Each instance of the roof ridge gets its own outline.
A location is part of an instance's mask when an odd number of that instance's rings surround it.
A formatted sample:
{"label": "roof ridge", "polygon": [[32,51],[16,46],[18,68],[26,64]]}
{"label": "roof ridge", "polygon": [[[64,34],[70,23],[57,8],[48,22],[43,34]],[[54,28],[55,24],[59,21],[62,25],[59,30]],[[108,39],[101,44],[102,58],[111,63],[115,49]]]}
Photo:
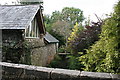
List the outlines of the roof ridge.
{"label": "roof ridge", "polygon": [[1,6],[32,6],[36,5],[37,6],[42,6],[39,4],[35,4],[23,5],[19,4],[21,5],[0,5]]}

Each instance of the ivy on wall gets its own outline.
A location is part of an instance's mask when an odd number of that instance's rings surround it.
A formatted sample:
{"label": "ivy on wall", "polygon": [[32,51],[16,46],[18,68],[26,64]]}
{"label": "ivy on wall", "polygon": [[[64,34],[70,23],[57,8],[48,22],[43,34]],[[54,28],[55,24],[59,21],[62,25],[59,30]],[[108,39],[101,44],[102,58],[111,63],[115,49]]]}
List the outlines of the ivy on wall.
{"label": "ivy on wall", "polygon": [[2,50],[3,55],[2,53],[3,56],[2,57],[3,59],[2,60],[6,62],[19,63],[27,64],[31,64],[30,53],[31,49],[29,43],[26,41],[21,42],[17,43],[13,41],[10,43],[3,43]]}

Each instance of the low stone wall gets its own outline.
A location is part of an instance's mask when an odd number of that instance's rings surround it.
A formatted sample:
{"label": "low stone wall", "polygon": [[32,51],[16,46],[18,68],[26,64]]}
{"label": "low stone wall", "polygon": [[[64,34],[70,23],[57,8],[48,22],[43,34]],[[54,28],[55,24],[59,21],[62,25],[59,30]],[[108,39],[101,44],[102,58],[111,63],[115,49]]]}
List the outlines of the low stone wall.
{"label": "low stone wall", "polygon": [[8,63],[4,62],[0,62],[0,64],[3,68],[3,69],[2,73],[3,72],[2,76],[3,80],[21,80],[19,79],[26,80],[57,80],[55,79],[60,80],[78,80],[76,79],[81,80],[120,80],[120,74],[103,73],[97,72],[90,72],[82,71],[72,70],[52,68],[41,67],[28,65],[18,64]]}

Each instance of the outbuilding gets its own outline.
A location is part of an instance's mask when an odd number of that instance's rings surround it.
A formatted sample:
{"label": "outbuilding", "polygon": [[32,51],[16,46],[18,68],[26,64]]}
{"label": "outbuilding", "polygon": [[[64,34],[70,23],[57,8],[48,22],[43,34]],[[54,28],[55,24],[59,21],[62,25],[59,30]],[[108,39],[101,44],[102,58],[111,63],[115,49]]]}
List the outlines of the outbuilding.
{"label": "outbuilding", "polygon": [[[53,59],[48,59],[49,56],[53,56],[52,57],[56,54],[56,50],[57,48],[53,46],[48,46],[45,44],[46,40],[45,42],[46,36],[45,38],[46,33],[44,24],[42,10],[40,5],[1,5],[0,8],[0,28],[2,41],[2,45],[3,49],[1,50],[5,50],[4,48],[8,47],[8,51],[2,51],[3,57],[3,61],[18,63],[22,63],[21,62],[26,64],[30,64],[43,66],[47,65],[48,62]],[[24,51],[23,46],[27,46],[26,45],[30,48],[30,54],[28,54]],[[53,52],[52,54],[49,52]],[[17,53],[17,57],[16,55]],[[12,52],[14,53],[11,53]]]}

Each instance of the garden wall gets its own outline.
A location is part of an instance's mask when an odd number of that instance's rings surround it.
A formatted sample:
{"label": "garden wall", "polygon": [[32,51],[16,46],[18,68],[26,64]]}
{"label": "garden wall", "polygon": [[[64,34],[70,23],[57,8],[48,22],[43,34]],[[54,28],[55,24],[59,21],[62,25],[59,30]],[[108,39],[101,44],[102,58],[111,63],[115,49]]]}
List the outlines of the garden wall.
{"label": "garden wall", "polygon": [[55,79],[60,80],[78,80],[76,79],[81,80],[120,80],[120,74],[103,73],[95,72],[88,72],[82,71],[72,70],[52,68],[42,67],[28,65],[18,64],[8,63],[4,62],[0,62],[0,64],[3,68],[3,69],[2,73],[3,71],[2,78],[4,80],[5,78],[5,80],[9,79],[7,80],[21,80],[19,79],[26,80],[57,80]]}

